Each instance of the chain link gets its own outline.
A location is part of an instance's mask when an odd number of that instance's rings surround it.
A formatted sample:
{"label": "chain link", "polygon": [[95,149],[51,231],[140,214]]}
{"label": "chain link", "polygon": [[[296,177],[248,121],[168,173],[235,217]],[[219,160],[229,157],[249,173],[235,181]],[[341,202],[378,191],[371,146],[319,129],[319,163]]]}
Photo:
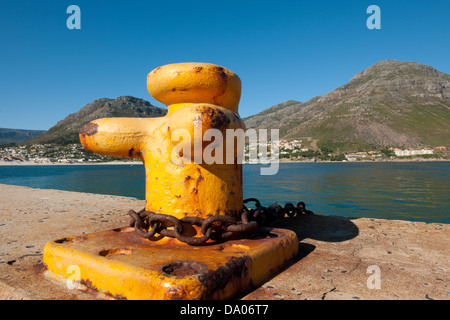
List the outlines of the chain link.
{"label": "chain link", "polygon": [[[153,237],[158,233],[162,236],[174,238],[190,245],[201,245],[207,242],[208,240],[223,241],[238,235],[255,233],[259,227],[267,225],[277,219],[305,214],[313,214],[313,212],[306,210],[304,202],[298,202],[296,206],[291,203],[286,203],[284,208],[276,203],[264,208],[258,199],[254,198],[250,198],[243,201],[244,205],[240,215],[240,220],[238,221],[231,216],[223,215],[217,215],[204,219],[203,218],[190,216],[179,219],[169,215],[163,214],[159,214],[143,209],[138,212],[131,210],[127,213],[131,216],[130,226],[135,228],[136,233],[140,236],[149,239]],[[199,226],[202,234],[201,236],[186,236],[182,234],[186,226]],[[256,208],[249,209],[244,203],[254,202]]]}

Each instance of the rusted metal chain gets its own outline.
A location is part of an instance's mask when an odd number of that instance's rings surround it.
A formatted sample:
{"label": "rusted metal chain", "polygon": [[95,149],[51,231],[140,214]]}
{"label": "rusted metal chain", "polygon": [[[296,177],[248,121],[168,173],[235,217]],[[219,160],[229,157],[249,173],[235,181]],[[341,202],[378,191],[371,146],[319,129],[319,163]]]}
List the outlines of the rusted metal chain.
{"label": "rusted metal chain", "polygon": [[[231,216],[221,215],[212,216],[206,219],[198,217],[186,217],[179,219],[169,215],[159,214],[143,209],[138,212],[131,210],[128,213],[132,219],[129,226],[134,227],[139,236],[149,239],[154,237],[158,232],[161,236],[175,238],[182,242],[192,245],[202,245],[211,239],[217,241],[222,241],[240,234],[251,234],[257,231],[258,227],[266,225],[277,219],[282,218],[286,216],[291,217],[304,214],[312,214],[310,210],[305,210],[305,204],[299,201],[295,207],[292,203],[286,203],[284,208],[276,203],[264,208],[258,199],[250,198],[243,201],[244,205],[240,217],[239,222]],[[200,228],[202,236],[187,236],[183,235],[184,225],[196,226]],[[249,202],[255,202],[255,209],[250,209],[245,206]]]}

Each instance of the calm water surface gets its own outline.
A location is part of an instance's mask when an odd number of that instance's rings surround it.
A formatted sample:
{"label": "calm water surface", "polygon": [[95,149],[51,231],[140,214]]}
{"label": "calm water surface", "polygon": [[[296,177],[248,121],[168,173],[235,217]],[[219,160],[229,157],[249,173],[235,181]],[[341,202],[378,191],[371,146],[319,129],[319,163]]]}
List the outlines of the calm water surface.
{"label": "calm water surface", "polygon": [[[286,202],[304,201],[309,209],[318,214],[327,215],[339,215],[349,217],[366,217],[450,223],[450,162],[406,162],[402,163],[281,163],[278,173],[272,176],[260,176],[260,165],[244,165],[243,173],[244,179],[244,198],[257,197],[263,205],[268,205],[276,201],[282,205]],[[40,166],[0,166],[0,183],[33,187],[126,196],[145,199],[144,165],[74,165]]]}

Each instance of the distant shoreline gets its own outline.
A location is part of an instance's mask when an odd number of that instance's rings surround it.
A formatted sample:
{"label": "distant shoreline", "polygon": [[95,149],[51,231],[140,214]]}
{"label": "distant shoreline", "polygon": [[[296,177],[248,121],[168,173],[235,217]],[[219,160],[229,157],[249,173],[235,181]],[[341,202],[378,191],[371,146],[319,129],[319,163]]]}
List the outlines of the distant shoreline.
{"label": "distant shoreline", "polygon": [[385,163],[406,162],[441,162],[450,161],[450,159],[425,159],[418,158],[414,159],[397,159],[381,160],[375,161],[377,160],[373,160],[351,161],[330,161],[326,160],[316,161],[299,161],[283,160],[278,162],[281,163]]}
{"label": "distant shoreline", "polygon": [[[143,165],[143,163],[139,161],[121,161],[99,162],[86,162],[64,163],[36,163],[32,161],[22,161],[16,160],[14,161],[0,161],[0,166],[50,166],[54,165],[56,166],[79,165]],[[378,161],[365,160],[361,161],[328,161],[324,160],[318,161],[307,161],[289,160],[283,159],[278,162],[281,163],[386,163],[409,162],[445,162],[450,161],[450,159],[423,159],[417,158],[415,159],[394,159]],[[252,164],[267,165],[270,163],[243,163],[246,164]]]}

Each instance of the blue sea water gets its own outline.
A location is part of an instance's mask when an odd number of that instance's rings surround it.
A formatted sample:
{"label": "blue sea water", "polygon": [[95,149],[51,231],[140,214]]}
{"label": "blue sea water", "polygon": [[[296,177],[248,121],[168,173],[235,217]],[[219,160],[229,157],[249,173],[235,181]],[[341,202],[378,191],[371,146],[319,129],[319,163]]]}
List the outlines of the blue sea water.
{"label": "blue sea water", "polygon": [[[264,206],[277,201],[282,206],[287,202],[295,203],[301,201],[305,202],[308,209],[317,214],[406,220],[432,222],[450,223],[450,162],[387,162],[377,163],[281,163],[277,174],[270,176],[260,176],[261,165],[243,164],[244,198],[254,197],[259,199]],[[0,166],[0,183],[33,187],[134,197],[140,199],[145,199],[145,181],[143,165],[76,165]]]}

